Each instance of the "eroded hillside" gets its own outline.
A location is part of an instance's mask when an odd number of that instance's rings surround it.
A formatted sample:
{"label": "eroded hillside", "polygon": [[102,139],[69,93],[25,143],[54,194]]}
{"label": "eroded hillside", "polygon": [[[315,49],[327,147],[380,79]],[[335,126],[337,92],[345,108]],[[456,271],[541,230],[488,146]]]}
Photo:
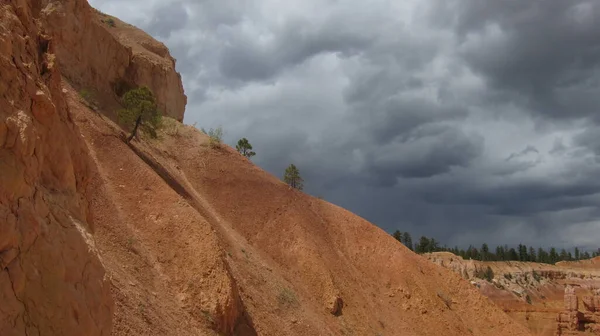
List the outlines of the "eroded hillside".
{"label": "eroded hillside", "polygon": [[[367,335],[529,335],[527,329],[512,320],[461,277],[414,254],[377,227],[339,207],[294,190],[224,145],[216,148],[207,145],[207,135],[181,123],[185,97],[167,49],[133,27],[94,11],[84,0],[38,1],[10,0],[0,6],[0,74],[0,262],[0,335],[11,335]],[[165,114],[173,117],[155,140],[143,138],[126,145],[123,131],[111,121],[122,89],[149,84]],[[95,93],[81,99],[83,90]]]}
{"label": "eroded hillside", "polygon": [[[517,321],[526,326],[536,335],[550,336],[557,335],[585,335],[600,333],[600,258],[568,262],[560,262],[555,265],[530,262],[504,261],[492,262],[484,262],[472,260],[464,260],[460,257],[447,252],[426,253],[427,258],[436,264],[452,270],[470,282]],[[492,270],[492,279],[481,279],[488,267]]]}

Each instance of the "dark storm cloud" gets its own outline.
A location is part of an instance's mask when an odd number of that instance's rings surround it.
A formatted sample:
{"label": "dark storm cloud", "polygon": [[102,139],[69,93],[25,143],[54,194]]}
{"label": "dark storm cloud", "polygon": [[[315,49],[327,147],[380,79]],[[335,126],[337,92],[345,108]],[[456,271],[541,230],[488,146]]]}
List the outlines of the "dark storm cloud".
{"label": "dark storm cloud", "polygon": [[279,35],[271,42],[264,45],[259,45],[255,39],[241,39],[235,43],[225,47],[222,51],[219,67],[222,74],[227,77],[244,81],[263,80],[268,79],[276,75],[279,71],[299,64],[314,56],[322,53],[333,52],[337,53],[341,56],[348,56],[367,47],[369,40],[367,36],[358,36],[337,27],[315,27],[307,20],[290,21],[282,30]]}
{"label": "dark storm cloud", "polygon": [[174,54],[189,98],[185,121],[207,128],[223,125],[228,144],[247,136],[258,154],[253,161],[278,177],[289,163],[296,163],[305,179],[306,191],[348,208],[387,230],[399,229],[432,236],[448,244],[501,243],[592,247],[600,238],[600,195],[600,135],[600,93],[600,3],[596,1],[531,0],[525,1],[442,0],[390,2],[304,0],[282,3],[271,0],[252,1],[130,1],[98,0],[92,2],[162,38]]}
{"label": "dark storm cloud", "polygon": [[[600,35],[596,32],[600,31],[600,2],[587,0],[571,1],[553,0],[505,1],[453,0],[454,19],[451,23],[461,41],[460,52],[472,68],[484,75],[488,82],[498,90],[489,93],[492,98],[506,99],[506,91],[512,95],[512,100],[518,100],[528,105],[531,112],[559,118],[569,118],[595,114],[600,101],[597,93],[600,89],[600,69],[598,61],[600,57]],[[448,12],[436,11],[433,17],[438,18]]]}
{"label": "dark storm cloud", "polygon": [[425,178],[449,172],[454,167],[467,167],[470,161],[479,156],[482,150],[481,139],[477,136],[469,137],[457,129],[429,124],[410,132],[403,133],[399,132],[403,138],[380,147],[375,148],[367,155],[368,171],[380,185],[393,186],[397,184],[397,178]]}
{"label": "dark storm cloud", "polygon": [[591,151],[596,155],[600,155],[600,126],[592,126],[594,125],[588,127],[583,131],[575,136],[573,139],[576,146],[582,147],[587,149]]}

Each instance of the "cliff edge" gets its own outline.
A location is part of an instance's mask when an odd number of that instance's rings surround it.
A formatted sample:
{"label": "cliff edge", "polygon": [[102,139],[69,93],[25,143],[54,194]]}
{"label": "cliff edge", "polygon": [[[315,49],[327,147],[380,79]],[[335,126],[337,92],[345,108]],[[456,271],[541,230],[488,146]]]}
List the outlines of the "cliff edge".
{"label": "cliff edge", "polygon": [[55,52],[63,75],[80,90],[92,90],[105,105],[109,105],[127,90],[139,86],[147,86],[153,91],[160,109],[163,114],[179,121],[183,120],[187,98],[184,93],[180,74],[175,71],[175,61],[165,46],[137,28],[118,19],[102,13],[94,9],[84,0],[62,0],[48,1],[41,1],[40,21],[52,37],[56,47]]}

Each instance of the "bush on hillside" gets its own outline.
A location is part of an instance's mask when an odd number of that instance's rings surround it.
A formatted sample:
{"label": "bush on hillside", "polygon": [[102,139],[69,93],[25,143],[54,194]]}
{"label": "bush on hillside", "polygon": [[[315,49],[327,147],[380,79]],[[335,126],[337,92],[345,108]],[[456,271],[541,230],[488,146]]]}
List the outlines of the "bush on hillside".
{"label": "bush on hillside", "polygon": [[146,87],[140,87],[129,91],[123,96],[122,101],[123,109],[118,110],[118,117],[119,121],[124,127],[133,128],[131,135],[127,138],[127,142],[131,141],[137,134],[138,128],[153,138],[157,138],[157,131],[162,125],[162,116],[158,108],[152,91]]}
{"label": "bush on hillside", "polygon": [[203,128],[201,128],[201,131],[209,136],[209,144],[211,148],[217,148],[221,146],[223,134],[223,130],[221,126],[220,126],[215,129],[211,128],[208,132]]}

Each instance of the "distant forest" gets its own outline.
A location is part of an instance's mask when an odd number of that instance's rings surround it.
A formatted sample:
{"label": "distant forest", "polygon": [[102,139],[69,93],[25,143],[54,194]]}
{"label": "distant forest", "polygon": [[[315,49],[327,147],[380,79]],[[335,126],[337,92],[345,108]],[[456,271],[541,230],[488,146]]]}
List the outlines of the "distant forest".
{"label": "distant forest", "polygon": [[495,261],[526,261],[553,264],[560,261],[572,261],[589,259],[595,257],[600,256],[600,249],[591,253],[587,251],[581,251],[576,247],[573,254],[569,251],[562,249],[558,252],[556,248],[551,247],[548,251],[541,247],[537,248],[531,247],[521,244],[516,248],[510,248],[506,245],[497,247],[492,252],[487,244],[483,243],[479,249],[473,246],[469,246],[466,250],[457,247],[451,248],[444,246],[440,246],[438,241],[433,238],[421,237],[418,242],[413,243],[412,238],[409,232],[401,232],[397,230],[391,235],[396,239],[410,249],[419,254],[426,253],[443,251],[452,253],[466,260]]}

